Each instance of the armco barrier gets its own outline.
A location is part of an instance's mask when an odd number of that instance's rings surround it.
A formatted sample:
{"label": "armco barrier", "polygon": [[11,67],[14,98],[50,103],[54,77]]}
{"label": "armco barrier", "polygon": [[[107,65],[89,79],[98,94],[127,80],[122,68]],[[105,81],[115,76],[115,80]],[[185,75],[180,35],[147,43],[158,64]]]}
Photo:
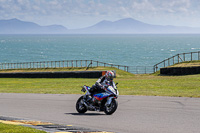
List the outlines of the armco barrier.
{"label": "armco barrier", "polygon": [[23,72],[7,73],[0,73],[0,78],[98,78],[105,74],[106,71],[67,71],[63,72]]}
{"label": "armco barrier", "polygon": [[160,68],[160,74],[169,75],[183,75],[196,74],[200,74],[200,67],[199,66],[195,66],[193,67],[172,67],[164,68]]}

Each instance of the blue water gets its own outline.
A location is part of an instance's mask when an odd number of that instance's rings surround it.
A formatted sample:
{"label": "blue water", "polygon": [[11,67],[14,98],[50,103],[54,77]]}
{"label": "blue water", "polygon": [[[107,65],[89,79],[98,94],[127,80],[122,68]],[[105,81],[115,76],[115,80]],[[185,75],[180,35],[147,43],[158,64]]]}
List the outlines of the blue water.
{"label": "blue water", "polygon": [[0,63],[32,62],[35,61],[48,61],[71,60],[95,60],[119,65],[138,66],[152,66],[157,63],[163,60],[179,53],[200,51],[200,35],[0,35]]}

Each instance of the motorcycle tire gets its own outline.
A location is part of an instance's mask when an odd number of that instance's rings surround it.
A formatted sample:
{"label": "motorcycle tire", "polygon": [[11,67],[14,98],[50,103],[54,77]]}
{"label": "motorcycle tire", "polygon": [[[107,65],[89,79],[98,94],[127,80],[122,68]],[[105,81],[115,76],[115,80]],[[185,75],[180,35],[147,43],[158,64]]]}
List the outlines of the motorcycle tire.
{"label": "motorcycle tire", "polygon": [[[83,97],[82,95],[77,101],[76,104],[76,108],[77,112],[81,113],[85,113],[87,110],[86,106],[83,104],[81,104],[81,99],[82,101]],[[81,106],[82,106],[82,107],[81,108]]]}
{"label": "motorcycle tire", "polygon": [[105,106],[104,110],[105,114],[109,115],[113,114],[116,110],[118,106],[118,102],[114,99],[113,99],[110,106]]}

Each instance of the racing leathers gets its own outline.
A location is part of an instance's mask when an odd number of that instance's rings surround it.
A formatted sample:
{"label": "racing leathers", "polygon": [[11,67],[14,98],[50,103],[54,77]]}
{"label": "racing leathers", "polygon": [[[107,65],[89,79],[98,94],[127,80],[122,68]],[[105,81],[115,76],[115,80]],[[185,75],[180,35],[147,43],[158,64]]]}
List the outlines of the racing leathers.
{"label": "racing leathers", "polygon": [[107,79],[105,75],[101,77],[100,77],[93,86],[92,86],[90,90],[91,95],[92,97],[94,93],[104,91],[103,89],[105,85],[106,87],[106,85],[109,81],[111,85],[112,83],[113,85],[113,81],[111,79],[110,81],[108,80]]}

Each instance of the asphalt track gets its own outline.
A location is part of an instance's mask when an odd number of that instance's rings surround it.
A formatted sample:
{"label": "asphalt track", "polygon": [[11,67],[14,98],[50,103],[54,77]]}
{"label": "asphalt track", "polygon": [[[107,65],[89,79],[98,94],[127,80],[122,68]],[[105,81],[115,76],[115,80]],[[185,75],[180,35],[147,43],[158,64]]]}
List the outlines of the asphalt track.
{"label": "asphalt track", "polygon": [[118,101],[119,105],[117,110],[114,114],[109,116],[104,114],[103,112],[88,112],[83,115],[78,114],[75,109],[76,100],[82,95],[49,94],[14,94],[0,93],[0,116],[20,118],[30,119],[35,120],[46,122],[50,122],[59,124],[72,125],[94,129],[98,129],[102,131],[108,131],[118,133],[199,133],[200,129],[200,98],[190,98],[168,97],[146,96],[119,96]]}

